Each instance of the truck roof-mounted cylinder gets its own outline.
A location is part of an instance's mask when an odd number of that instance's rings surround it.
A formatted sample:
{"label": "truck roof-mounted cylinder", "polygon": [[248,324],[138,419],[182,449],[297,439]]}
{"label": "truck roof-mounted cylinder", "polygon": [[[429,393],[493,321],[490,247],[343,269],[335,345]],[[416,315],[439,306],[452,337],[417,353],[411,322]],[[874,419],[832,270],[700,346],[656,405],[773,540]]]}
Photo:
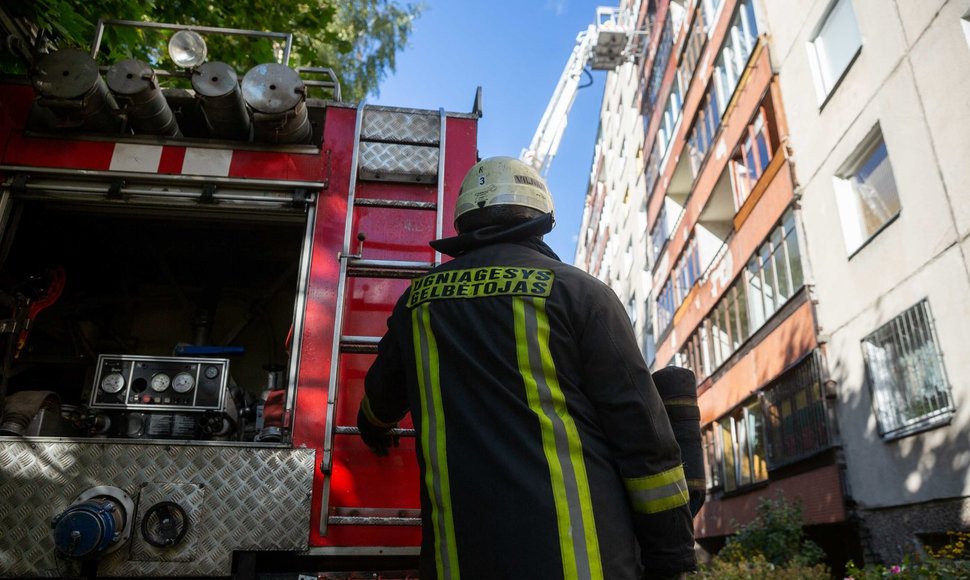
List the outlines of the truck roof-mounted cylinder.
{"label": "truck roof-mounted cylinder", "polygon": [[256,141],[283,144],[295,144],[308,143],[312,136],[312,130],[305,101],[305,86],[298,73],[287,66],[275,63],[269,63],[256,66],[246,73],[242,82],[242,90],[244,99],[253,112],[254,137]]}
{"label": "truck roof-mounted cylinder", "polygon": [[135,134],[150,134],[174,137],[182,136],[174,115],[159,87],[154,70],[147,64],[136,59],[128,59],[112,65],[106,75],[107,85],[120,103],[124,105],[130,128]]}
{"label": "truck roof-mounted cylinder", "polygon": [[236,72],[231,66],[223,62],[208,62],[193,70],[192,85],[198,97],[211,133],[216,137],[243,140],[249,140],[251,123]]}
{"label": "truck roof-mounted cylinder", "polygon": [[98,66],[94,59],[86,53],[75,49],[62,49],[42,57],[34,70],[32,81],[39,96],[38,104],[50,110],[55,117],[54,126],[61,128],[69,127],[97,131],[115,131],[120,125],[116,111],[118,107],[99,72]]}

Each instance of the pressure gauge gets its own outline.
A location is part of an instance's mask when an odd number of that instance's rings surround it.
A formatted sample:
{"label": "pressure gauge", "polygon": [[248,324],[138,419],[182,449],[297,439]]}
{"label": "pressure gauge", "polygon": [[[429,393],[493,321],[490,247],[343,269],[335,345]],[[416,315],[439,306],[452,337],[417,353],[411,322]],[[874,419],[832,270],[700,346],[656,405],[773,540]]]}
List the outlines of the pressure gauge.
{"label": "pressure gauge", "polygon": [[159,372],[159,373],[154,374],[151,380],[151,387],[154,391],[159,392],[165,391],[169,387],[171,383],[171,378],[167,374]]}
{"label": "pressure gauge", "polygon": [[206,378],[211,380],[216,378],[219,374],[219,368],[214,365],[208,365],[204,371],[204,375]]}
{"label": "pressure gauge", "polygon": [[122,390],[125,384],[124,377],[119,373],[115,372],[104,376],[101,382],[101,389],[106,392],[112,394],[117,393]]}
{"label": "pressure gauge", "polygon": [[173,389],[178,393],[185,393],[191,390],[195,385],[195,380],[191,373],[185,372],[181,372],[174,377],[172,384]]}

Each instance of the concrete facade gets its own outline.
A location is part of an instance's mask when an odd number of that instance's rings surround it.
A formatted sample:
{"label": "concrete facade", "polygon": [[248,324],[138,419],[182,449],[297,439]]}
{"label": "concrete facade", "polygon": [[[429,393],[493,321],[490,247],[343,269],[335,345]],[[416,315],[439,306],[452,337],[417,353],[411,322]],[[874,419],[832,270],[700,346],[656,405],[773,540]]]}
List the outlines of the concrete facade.
{"label": "concrete facade", "polygon": [[[796,204],[793,166],[788,153],[788,119],[758,5],[749,0],[696,0],[649,2],[650,44],[639,69],[633,103],[628,99],[632,82],[621,89],[608,83],[601,118],[601,127],[576,262],[612,285],[623,301],[642,306],[639,295],[651,292],[637,318],[639,335],[652,332],[657,354],[646,357],[654,369],[673,363],[691,368],[697,377],[701,420],[710,453],[706,460],[708,500],[695,521],[695,535],[705,548],[716,549],[730,533],[754,517],[760,499],[781,493],[804,506],[804,517],[815,532],[833,538],[841,551],[833,557],[836,562],[855,556],[834,427],[827,414],[820,381],[804,373],[820,355],[814,307],[810,291],[811,272],[802,243],[801,216]],[[715,354],[712,344],[718,332],[715,319],[737,290],[746,305],[746,272],[770,243],[790,277],[785,294],[765,317],[743,321],[744,330]],[[782,407],[761,402],[784,387],[810,394],[814,438],[806,452],[782,454],[778,435],[795,423],[792,411],[775,423],[775,449],[768,469],[764,436],[750,433],[741,447],[733,436],[748,427],[733,418],[743,411],[764,422]],[[642,154],[637,154],[639,169],[630,197],[614,184],[608,155],[641,124],[632,119],[626,128],[615,124],[616,107],[621,98],[643,115]],[[740,194],[735,176],[750,136],[764,132],[763,156],[767,156],[747,191]],[[748,456],[759,472],[755,478],[734,463]],[[680,290],[665,312],[660,305],[674,281]],[[698,126],[707,126],[706,145],[698,145]],[[782,249],[775,239],[783,228],[790,246]],[[726,72],[726,58],[737,64],[730,74]],[[738,430],[721,435],[722,424]],[[733,313],[746,318],[744,305]]]}
{"label": "concrete facade", "polygon": [[[654,353],[650,309],[650,277],[644,274],[646,267],[646,222],[645,187],[643,176],[643,125],[638,106],[639,82],[638,63],[626,62],[616,70],[607,72],[600,116],[600,123],[574,263],[611,286],[627,309],[633,323],[641,350],[647,360],[652,360]],[[623,1],[619,7],[633,11],[642,3],[634,1]]]}
{"label": "concrete facade", "polygon": [[[970,357],[965,355],[970,339],[970,54],[970,0],[660,0],[643,4],[651,40],[635,74],[609,74],[576,263],[611,284],[631,312],[653,369],[673,363],[695,370],[706,446],[707,503],[695,521],[695,534],[704,546],[715,550],[729,533],[752,518],[759,499],[780,492],[801,503],[810,534],[828,551],[836,568],[848,558],[897,563],[906,553],[919,553],[928,537],[970,528]],[[887,407],[874,402],[874,388],[903,398],[941,383],[910,363],[889,382],[872,376],[902,363],[867,358],[866,350],[888,329],[905,355],[894,358],[942,368],[948,399],[927,411],[904,407],[904,429],[886,428]],[[879,165],[882,179],[891,174],[899,209],[877,224],[853,224],[845,200],[872,194],[851,189],[850,182],[881,141],[888,161]],[[739,36],[738,21],[755,21],[758,39],[748,47],[741,77],[724,88],[726,47]],[[739,165],[746,166],[758,117],[763,118],[770,159],[747,191],[741,191]],[[828,58],[848,45],[835,78],[824,78],[820,37]],[[697,128],[711,119],[714,89],[721,100],[707,143]],[[915,353],[908,332],[922,332],[935,347]],[[761,317],[756,302],[770,290],[775,308]],[[898,321],[915,310],[926,315],[905,331]],[[781,235],[792,236],[781,261],[778,251]],[[775,284],[767,288],[769,250]],[[789,450],[792,438],[809,448]],[[778,276],[782,269],[790,276],[786,287]],[[787,414],[807,396],[809,405]]]}
{"label": "concrete facade", "polygon": [[[857,508],[872,559],[895,562],[906,552],[918,551],[922,535],[970,528],[970,358],[966,354],[970,338],[970,269],[968,263],[970,216],[970,51],[966,31],[970,0],[893,1],[851,0],[862,46],[832,90],[820,102],[811,65],[810,44],[834,3],[829,0],[802,1],[762,1],[762,13],[771,35],[771,55],[786,106],[808,258],[811,262],[820,338],[825,344],[828,375],[837,394],[837,416],[847,467],[847,489]],[[945,419],[900,437],[881,436],[862,344],[863,339],[925,298],[928,302],[952,403]],[[854,249],[842,223],[836,190],[839,171],[872,131],[881,131],[902,209],[859,247]]]}

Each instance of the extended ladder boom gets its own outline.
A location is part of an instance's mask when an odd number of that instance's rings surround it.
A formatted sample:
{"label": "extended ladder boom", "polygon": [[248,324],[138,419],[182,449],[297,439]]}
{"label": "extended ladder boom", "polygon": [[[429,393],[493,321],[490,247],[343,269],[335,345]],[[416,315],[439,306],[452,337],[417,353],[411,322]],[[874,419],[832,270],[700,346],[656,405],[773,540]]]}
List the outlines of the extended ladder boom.
{"label": "extended ladder boom", "polygon": [[559,79],[549,103],[546,108],[528,149],[522,151],[520,158],[534,167],[544,176],[547,172],[552,160],[556,153],[567,124],[567,117],[577,94],[582,73],[590,58],[596,37],[594,25],[590,25],[587,29],[577,35],[575,46]]}
{"label": "extended ladder boom", "polygon": [[575,45],[557,84],[528,148],[521,151],[520,159],[534,167],[540,174],[545,176],[558,149],[567,124],[568,116],[580,86],[580,78],[587,65],[596,70],[615,70],[621,63],[634,59],[641,40],[645,39],[647,32],[636,30],[636,20],[640,10],[640,4],[638,0],[632,8],[597,7],[596,21],[577,35]]}

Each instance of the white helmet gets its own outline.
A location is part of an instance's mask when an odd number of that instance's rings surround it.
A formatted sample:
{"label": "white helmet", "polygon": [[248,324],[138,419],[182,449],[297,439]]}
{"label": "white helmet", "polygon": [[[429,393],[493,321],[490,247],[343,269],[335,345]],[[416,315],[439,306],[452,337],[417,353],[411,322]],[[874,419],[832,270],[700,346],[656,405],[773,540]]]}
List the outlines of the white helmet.
{"label": "white helmet", "polygon": [[553,200],[544,181],[533,167],[517,159],[510,157],[492,157],[479,162],[470,169],[463,180],[457,201],[454,215],[456,226],[459,217],[472,211],[495,206],[518,206],[537,210],[542,213],[554,213]]}

